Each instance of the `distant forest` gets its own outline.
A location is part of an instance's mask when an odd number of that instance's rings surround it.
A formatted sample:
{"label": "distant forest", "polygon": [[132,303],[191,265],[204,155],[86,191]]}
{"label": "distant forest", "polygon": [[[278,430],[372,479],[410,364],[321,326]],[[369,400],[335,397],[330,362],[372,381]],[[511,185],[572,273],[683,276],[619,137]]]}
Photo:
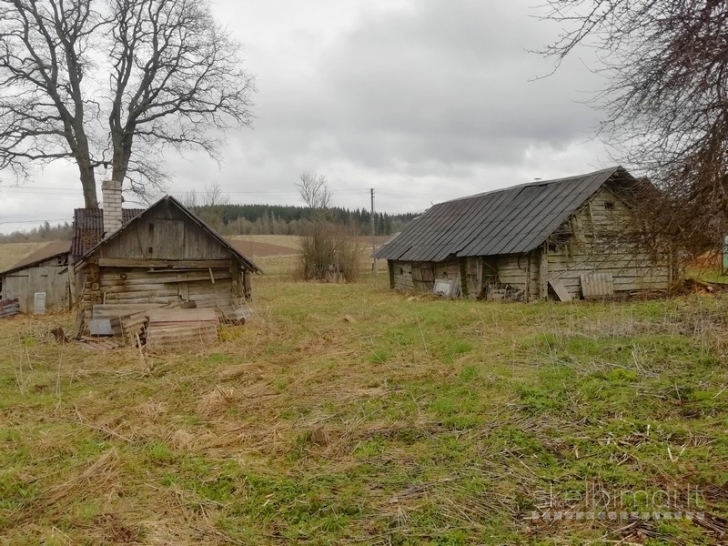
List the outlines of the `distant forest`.
{"label": "distant forest", "polygon": [[[241,235],[245,234],[264,235],[295,235],[300,234],[302,226],[309,217],[311,210],[302,206],[220,204],[190,207],[196,214],[222,235]],[[42,226],[25,231],[18,231],[5,235],[0,233],[0,243],[25,242],[39,242],[57,240],[70,240],[72,233],[70,221],[53,226],[46,222]],[[337,207],[327,209],[332,222],[348,226],[354,234],[370,234],[371,213],[365,209],[353,210]],[[418,215],[413,213],[403,214],[389,214],[385,212],[375,214],[375,231],[377,235],[390,235],[401,230],[403,226]]]}
{"label": "distant forest", "polygon": [[[224,204],[191,207],[200,217],[223,235],[246,234],[254,234],[295,235],[300,233],[301,226],[310,217],[311,209],[301,206],[259,205],[246,205]],[[365,209],[353,210],[337,207],[326,210],[330,220],[335,223],[348,226],[355,234],[371,234],[371,213]],[[385,212],[375,214],[375,235],[389,235],[400,231],[404,225],[418,215],[413,213],[392,215]]]}

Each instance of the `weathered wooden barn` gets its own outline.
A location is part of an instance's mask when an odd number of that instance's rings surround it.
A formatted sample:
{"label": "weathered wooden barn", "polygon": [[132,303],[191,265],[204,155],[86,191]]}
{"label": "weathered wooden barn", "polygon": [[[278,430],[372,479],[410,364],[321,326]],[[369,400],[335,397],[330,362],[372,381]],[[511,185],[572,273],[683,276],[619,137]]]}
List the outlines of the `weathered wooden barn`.
{"label": "weathered wooden barn", "polygon": [[251,273],[261,273],[260,269],[173,197],[168,195],[122,224],[121,200],[110,205],[105,193],[103,214],[105,231],[104,238],[85,251],[74,264],[76,276],[76,298],[79,305],[81,330],[91,318],[94,306],[104,304],[163,304],[193,302],[196,307],[221,308],[236,308],[251,297]]}
{"label": "weathered wooden barn", "polygon": [[604,297],[643,291],[667,290],[672,280],[669,256],[659,253],[645,244],[632,204],[639,182],[620,166],[580,176],[526,184],[437,204],[407,226],[400,235],[378,251],[377,258],[388,260],[391,288],[436,293],[461,297],[531,301],[552,297],[562,300],[583,297]]}
{"label": "weathered wooden barn", "polygon": [[18,299],[21,313],[44,312],[59,312],[68,311],[70,304],[69,267],[69,257],[70,245],[69,241],[55,241],[47,244],[25,258],[6,271],[0,272],[0,300]]}

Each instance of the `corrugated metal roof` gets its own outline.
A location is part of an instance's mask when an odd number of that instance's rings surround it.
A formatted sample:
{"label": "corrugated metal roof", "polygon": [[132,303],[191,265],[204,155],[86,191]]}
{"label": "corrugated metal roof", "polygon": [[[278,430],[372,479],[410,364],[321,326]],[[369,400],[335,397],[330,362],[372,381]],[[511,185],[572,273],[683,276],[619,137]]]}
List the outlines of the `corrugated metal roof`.
{"label": "corrugated metal roof", "polygon": [[[103,209],[80,208],[74,210],[74,233],[71,244],[71,252],[72,256],[77,257],[84,255],[87,251],[95,246],[103,237],[104,232],[103,217]],[[144,209],[122,209],[122,218],[123,224],[127,223],[144,211]]]}
{"label": "corrugated metal roof", "polygon": [[0,273],[2,275],[14,272],[24,268],[29,267],[46,260],[68,253],[70,249],[70,241],[52,241],[43,246],[21,260],[19,261],[7,270]]}
{"label": "corrugated metal roof", "polygon": [[560,179],[530,183],[458,199],[438,204],[429,209],[423,216],[407,225],[400,235],[379,250],[376,255],[380,259],[411,261],[442,261],[449,257],[488,256],[524,253],[536,248],[588,200],[604,183],[613,178],[632,178],[622,167],[613,167],[584,175]]}

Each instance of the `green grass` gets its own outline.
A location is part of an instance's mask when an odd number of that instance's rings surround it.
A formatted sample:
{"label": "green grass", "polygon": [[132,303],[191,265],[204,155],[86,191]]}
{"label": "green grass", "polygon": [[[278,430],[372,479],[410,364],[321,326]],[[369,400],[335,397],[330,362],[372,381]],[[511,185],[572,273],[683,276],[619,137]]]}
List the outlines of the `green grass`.
{"label": "green grass", "polygon": [[[257,279],[253,319],[244,327],[225,330],[223,342],[190,353],[142,356],[134,349],[91,355],[74,346],[52,344],[47,333],[55,323],[71,324],[71,317],[14,318],[0,326],[0,497],[0,544],[458,544],[722,544],[728,516],[728,299],[701,296],[668,300],[614,304],[506,304],[444,300],[391,293],[385,285],[385,275],[353,285],[295,284],[282,274]],[[596,514],[610,495],[607,511],[650,512],[670,493],[670,511],[701,510],[708,520],[643,520],[531,519],[541,513]]]}

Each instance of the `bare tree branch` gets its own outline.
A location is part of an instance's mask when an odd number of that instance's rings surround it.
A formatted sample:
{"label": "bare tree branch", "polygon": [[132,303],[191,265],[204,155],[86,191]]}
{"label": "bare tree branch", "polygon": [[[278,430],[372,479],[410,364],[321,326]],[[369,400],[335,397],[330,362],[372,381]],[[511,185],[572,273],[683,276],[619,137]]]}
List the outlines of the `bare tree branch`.
{"label": "bare tree branch", "polygon": [[[243,70],[238,47],[213,19],[208,0],[0,0],[0,169],[8,168],[20,176],[28,176],[30,165],[68,159],[77,164],[87,207],[97,207],[94,168],[111,166],[113,179],[126,181],[133,192],[142,195],[160,189],[166,177],[159,158],[164,149],[199,148],[216,158],[227,129],[250,125],[254,79]],[[94,82],[108,81],[108,97]],[[138,156],[140,151],[153,154],[153,160]]]}
{"label": "bare tree branch", "polygon": [[305,172],[300,175],[301,182],[296,186],[302,199],[306,204],[310,208],[314,211],[322,211],[331,207],[332,194],[328,187],[327,180],[324,175],[318,175],[314,172]]}
{"label": "bare tree branch", "polygon": [[685,247],[700,248],[716,243],[728,226],[728,3],[722,0],[548,0],[550,11],[546,18],[559,22],[566,30],[542,52],[551,56],[559,63],[579,45],[595,48],[602,64],[595,69],[608,77],[608,84],[592,101],[606,114],[600,131],[616,149],[620,160],[642,171],[661,191],[647,191],[639,200],[658,226]]}

